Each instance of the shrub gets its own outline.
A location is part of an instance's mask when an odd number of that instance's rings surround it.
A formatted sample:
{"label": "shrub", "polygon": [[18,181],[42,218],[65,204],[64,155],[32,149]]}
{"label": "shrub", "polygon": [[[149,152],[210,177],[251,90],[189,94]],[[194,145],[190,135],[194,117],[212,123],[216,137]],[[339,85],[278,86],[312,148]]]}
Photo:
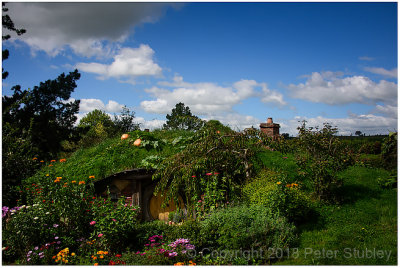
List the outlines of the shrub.
{"label": "shrub", "polygon": [[312,181],[315,195],[319,199],[328,200],[335,199],[334,193],[341,187],[343,182],[337,175],[338,171],[343,170],[353,162],[352,156],[349,152],[348,148],[333,134],[337,134],[337,129],[325,122],[322,129],[310,127],[306,129],[306,123],[304,120],[303,123],[299,128],[298,149],[296,153],[296,159],[301,171],[301,174]]}
{"label": "shrub", "polygon": [[273,213],[266,207],[259,205],[255,205],[247,206],[244,205],[240,206],[222,209],[213,213],[201,223],[201,229],[200,233],[203,240],[202,244],[210,249],[221,250],[230,250],[239,249],[243,250],[262,249],[265,253],[270,248],[280,249],[284,250],[291,246],[295,240],[294,225],[288,222],[285,218]]}
{"label": "shrub", "polygon": [[397,132],[391,132],[388,137],[385,138],[382,145],[382,158],[384,162],[385,168],[389,169],[396,168],[397,164]]}
{"label": "shrub", "polygon": [[307,216],[311,209],[311,199],[301,190],[301,186],[296,183],[288,183],[286,177],[279,173],[269,170],[264,170],[258,176],[243,187],[243,193],[245,200],[252,204],[265,206],[274,213],[287,217],[290,221],[299,222],[303,220]]}
{"label": "shrub", "polygon": [[133,206],[125,203],[125,198],[121,197],[116,203],[112,202],[110,196],[106,199],[96,198],[92,205],[93,219],[85,224],[93,226],[92,238],[98,239],[102,240],[104,247],[113,251],[122,252],[126,247],[129,242],[128,238],[134,234],[137,220],[138,211],[138,207]]}

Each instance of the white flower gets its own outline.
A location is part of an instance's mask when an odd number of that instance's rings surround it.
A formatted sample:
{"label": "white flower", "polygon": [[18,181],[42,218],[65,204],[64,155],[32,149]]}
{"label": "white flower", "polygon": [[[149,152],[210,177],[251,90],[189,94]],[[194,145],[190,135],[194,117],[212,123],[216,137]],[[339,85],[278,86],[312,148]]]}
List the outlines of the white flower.
{"label": "white flower", "polygon": [[26,207],[27,206],[23,205],[20,207],[22,209]]}
{"label": "white flower", "polygon": [[33,204],[34,207],[38,206],[40,204]]}
{"label": "white flower", "polygon": [[15,212],[17,211],[15,210],[10,210],[10,212],[14,213]]}
{"label": "white flower", "polygon": [[47,215],[51,213],[49,212],[44,213]]}
{"label": "white flower", "polygon": [[36,220],[40,218],[36,217],[33,219]]}
{"label": "white flower", "polygon": [[11,215],[14,215],[16,213],[11,213]]}
{"label": "white flower", "polygon": [[40,207],[39,210],[42,210],[42,207]]}
{"label": "white flower", "polygon": [[32,206],[26,206],[26,209],[30,208]]}

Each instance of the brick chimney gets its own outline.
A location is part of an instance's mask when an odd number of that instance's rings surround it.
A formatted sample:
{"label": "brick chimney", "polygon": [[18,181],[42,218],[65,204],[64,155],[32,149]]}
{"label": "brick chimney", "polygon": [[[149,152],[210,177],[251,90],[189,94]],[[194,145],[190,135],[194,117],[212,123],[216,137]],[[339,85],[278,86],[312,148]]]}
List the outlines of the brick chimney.
{"label": "brick chimney", "polygon": [[270,137],[274,137],[279,136],[279,131],[280,125],[278,124],[273,123],[273,121],[271,117],[267,119],[267,123],[261,123],[260,126],[260,130],[268,136]]}

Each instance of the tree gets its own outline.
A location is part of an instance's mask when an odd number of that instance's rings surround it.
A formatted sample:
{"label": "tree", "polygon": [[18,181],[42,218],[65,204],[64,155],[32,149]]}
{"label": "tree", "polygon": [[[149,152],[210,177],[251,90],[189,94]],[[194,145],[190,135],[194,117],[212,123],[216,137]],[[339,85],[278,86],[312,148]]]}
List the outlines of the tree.
{"label": "tree", "polygon": [[355,135],[360,136],[362,135],[362,132],[358,130],[356,132],[355,130]]}
{"label": "tree", "polygon": [[120,115],[114,115],[114,121],[113,119],[114,124],[118,131],[123,132],[128,132],[132,131],[140,129],[139,128],[139,124],[134,122],[135,117],[135,113],[134,111],[130,111],[125,105]]}
{"label": "tree", "polygon": [[[5,3],[3,1],[2,5],[2,9],[3,13],[2,18],[2,22],[3,28],[13,32],[17,33],[18,36],[23,34],[27,31],[24,29],[19,29],[15,28],[15,26],[9,15],[5,14],[8,10],[9,9],[5,7]],[[3,50],[2,51],[2,61],[7,60],[9,56],[9,52],[7,49]],[[8,76],[8,72],[4,71],[4,68],[2,68],[2,79],[4,79]],[[4,41],[9,39],[12,37],[8,34],[2,36],[2,40]]]}
{"label": "tree", "polygon": [[75,129],[74,124],[77,119],[76,114],[79,110],[79,100],[68,102],[69,98],[76,87],[76,81],[81,77],[77,70],[66,75],[63,73],[54,80],[48,80],[33,88],[33,90],[21,90],[20,86],[14,86],[11,90],[15,91],[11,97],[7,96],[2,96],[3,112],[3,124],[8,123],[15,131],[15,135],[22,137],[29,137],[33,146],[37,148],[43,159],[55,156],[61,150],[61,141],[71,137]]}
{"label": "tree", "polygon": [[172,109],[172,111],[171,115],[167,114],[166,119],[167,117],[167,121],[165,125],[164,123],[164,129],[170,129],[191,130],[197,130],[201,128],[204,124],[204,122],[196,116],[192,115],[192,114],[189,107],[184,105],[184,103],[180,102]]}

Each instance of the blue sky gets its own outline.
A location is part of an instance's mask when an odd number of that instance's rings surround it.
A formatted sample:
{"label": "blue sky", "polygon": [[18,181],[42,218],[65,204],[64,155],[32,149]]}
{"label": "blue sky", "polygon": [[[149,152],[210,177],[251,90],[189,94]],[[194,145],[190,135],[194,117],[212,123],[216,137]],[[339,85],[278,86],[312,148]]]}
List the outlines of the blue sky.
{"label": "blue sky", "polygon": [[307,120],[310,126],[322,125],[326,121],[338,126],[341,134],[349,134],[359,130],[368,134],[386,133],[397,130],[397,58],[397,2],[373,3],[267,3],[62,3],[14,3],[8,3],[9,13],[17,27],[25,28],[28,32],[3,43],[3,47],[10,50],[10,58],[2,63],[10,75],[2,84],[3,95],[11,95],[11,86],[19,84],[24,88],[31,88],[43,81],[56,78],[60,73],[78,69],[82,76],[72,98],[81,100],[79,118],[94,109],[102,109],[111,115],[119,113],[123,104],[134,110],[142,128],[158,128],[165,122],[165,117],[178,102],[183,102],[190,107],[192,113],[204,119],[216,119],[236,129],[259,125],[269,117],[281,125],[281,131],[295,135],[299,120]]}

